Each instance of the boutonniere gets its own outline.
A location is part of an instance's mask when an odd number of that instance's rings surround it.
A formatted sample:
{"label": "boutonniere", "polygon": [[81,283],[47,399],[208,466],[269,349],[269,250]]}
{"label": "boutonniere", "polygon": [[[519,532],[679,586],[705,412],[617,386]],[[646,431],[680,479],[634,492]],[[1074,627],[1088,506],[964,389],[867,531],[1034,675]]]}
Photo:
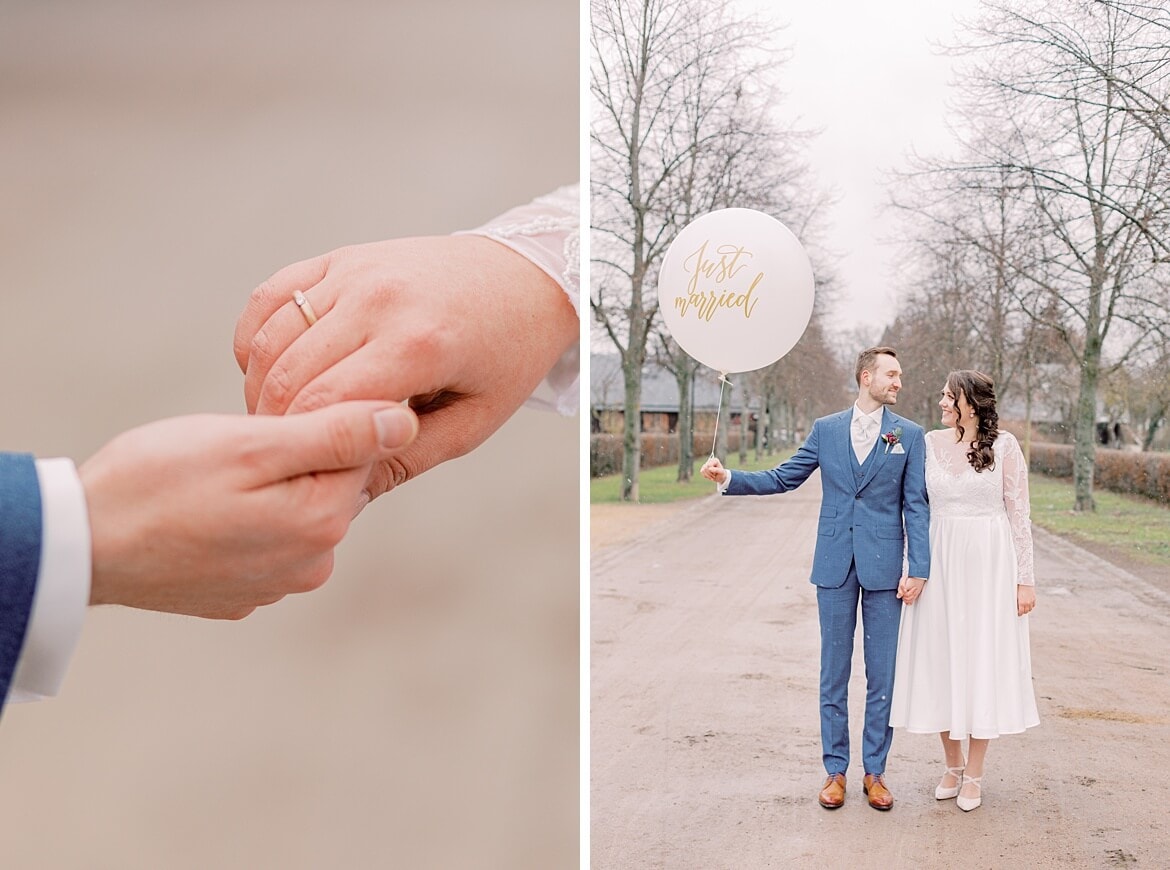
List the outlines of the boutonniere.
{"label": "boutonniere", "polygon": [[892,448],[897,448],[894,452],[904,452],[900,445],[900,441],[903,431],[901,427],[898,427],[893,430],[885,433],[881,435],[881,439],[886,443],[885,452],[889,453]]}

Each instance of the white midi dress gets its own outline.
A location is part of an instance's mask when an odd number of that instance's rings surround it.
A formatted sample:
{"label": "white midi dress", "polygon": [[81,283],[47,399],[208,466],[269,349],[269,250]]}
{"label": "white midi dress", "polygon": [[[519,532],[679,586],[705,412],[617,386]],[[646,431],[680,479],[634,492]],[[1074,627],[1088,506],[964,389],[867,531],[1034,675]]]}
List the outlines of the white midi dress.
{"label": "white midi dress", "polygon": [[949,732],[952,739],[993,737],[1021,732],[1040,723],[1032,684],[1028,616],[1017,616],[1016,586],[1034,584],[1026,463],[1016,438],[1002,431],[994,444],[995,466],[976,473],[966,457],[968,445],[956,442],[952,428],[927,433],[926,478],[930,507],[930,575],[917,602],[902,608],[890,724],[915,733]]}

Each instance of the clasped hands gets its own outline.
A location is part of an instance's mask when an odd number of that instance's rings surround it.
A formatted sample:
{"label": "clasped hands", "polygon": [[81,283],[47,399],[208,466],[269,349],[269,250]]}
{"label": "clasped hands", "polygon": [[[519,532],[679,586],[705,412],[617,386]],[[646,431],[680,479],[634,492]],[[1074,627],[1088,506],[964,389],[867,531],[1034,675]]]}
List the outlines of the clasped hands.
{"label": "clasped hands", "polygon": [[[252,416],[208,415],[174,418],[139,427],[112,440],[78,469],[90,517],[92,545],[91,604],[108,603],[215,618],[239,618],[290,593],[317,588],[332,572],[333,550],[367,502],[439,463],[471,451],[508,419],[577,337],[577,315],[561,288],[535,264],[493,240],[471,235],[393,240],[344,248],[281,269],[252,293],[235,330],[234,351],[245,378],[245,401]],[[319,318],[311,325],[292,299],[299,289]]]}
{"label": "clasped hands", "polygon": [[926,578],[919,578],[906,576],[902,578],[897,587],[897,598],[902,600],[905,605],[913,605],[921,594],[926,582]]}

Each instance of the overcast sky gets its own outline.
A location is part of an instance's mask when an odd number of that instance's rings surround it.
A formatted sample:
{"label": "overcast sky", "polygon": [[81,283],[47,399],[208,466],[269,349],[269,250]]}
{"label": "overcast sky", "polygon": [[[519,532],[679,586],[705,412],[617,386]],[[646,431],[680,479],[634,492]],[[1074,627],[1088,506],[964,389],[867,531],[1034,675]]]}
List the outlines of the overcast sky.
{"label": "overcast sky", "polygon": [[778,40],[794,51],[780,81],[787,94],[782,114],[800,116],[804,127],[822,130],[808,157],[822,184],[832,187],[839,198],[831,213],[828,246],[841,254],[835,265],[844,290],[839,316],[845,327],[864,326],[875,341],[882,326],[893,319],[901,286],[892,261],[894,251],[883,243],[888,222],[880,211],[886,197],[881,173],[904,163],[912,146],[922,153],[938,153],[951,141],[944,122],[951,77],[951,59],[938,52],[936,45],[954,43],[957,16],[970,17],[977,0],[899,0],[887,4],[846,0],[829,3],[753,0],[738,0],[746,9],[757,9],[785,27]]}

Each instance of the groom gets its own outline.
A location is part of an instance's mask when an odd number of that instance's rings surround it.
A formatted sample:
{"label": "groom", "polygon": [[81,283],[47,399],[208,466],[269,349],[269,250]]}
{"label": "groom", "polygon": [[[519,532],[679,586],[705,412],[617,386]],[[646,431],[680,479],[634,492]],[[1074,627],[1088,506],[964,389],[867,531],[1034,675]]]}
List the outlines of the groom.
{"label": "groom", "polygon": [[[820,466],[823,492],[811,581],[816,586],[821,635],[820,705],[823,760],[828,776],[818,798],[822,806],[833,809],[843,805],[850,752],[847,697],[858,603],[862,612],[867,690],[863,736],[864,789],[871,807],[888,811],[894,800],[884,781],[885,762],[893,739],[889,721],[901,604],[914,604],[929,574],[929,518],[924,473],[924,435],[920,426],[891,412],[901,386],[901,368],[892,347],[873,347],[861,352],[856,364],[857,400],[851,409],[816,420],[805,443],[790,459],[772,470],[756,472],[729,471],[713,456],[700,472],[728,495],[765,495],[795,490]],[[908,552],[909,577],[903,577],[903,552]]]}

